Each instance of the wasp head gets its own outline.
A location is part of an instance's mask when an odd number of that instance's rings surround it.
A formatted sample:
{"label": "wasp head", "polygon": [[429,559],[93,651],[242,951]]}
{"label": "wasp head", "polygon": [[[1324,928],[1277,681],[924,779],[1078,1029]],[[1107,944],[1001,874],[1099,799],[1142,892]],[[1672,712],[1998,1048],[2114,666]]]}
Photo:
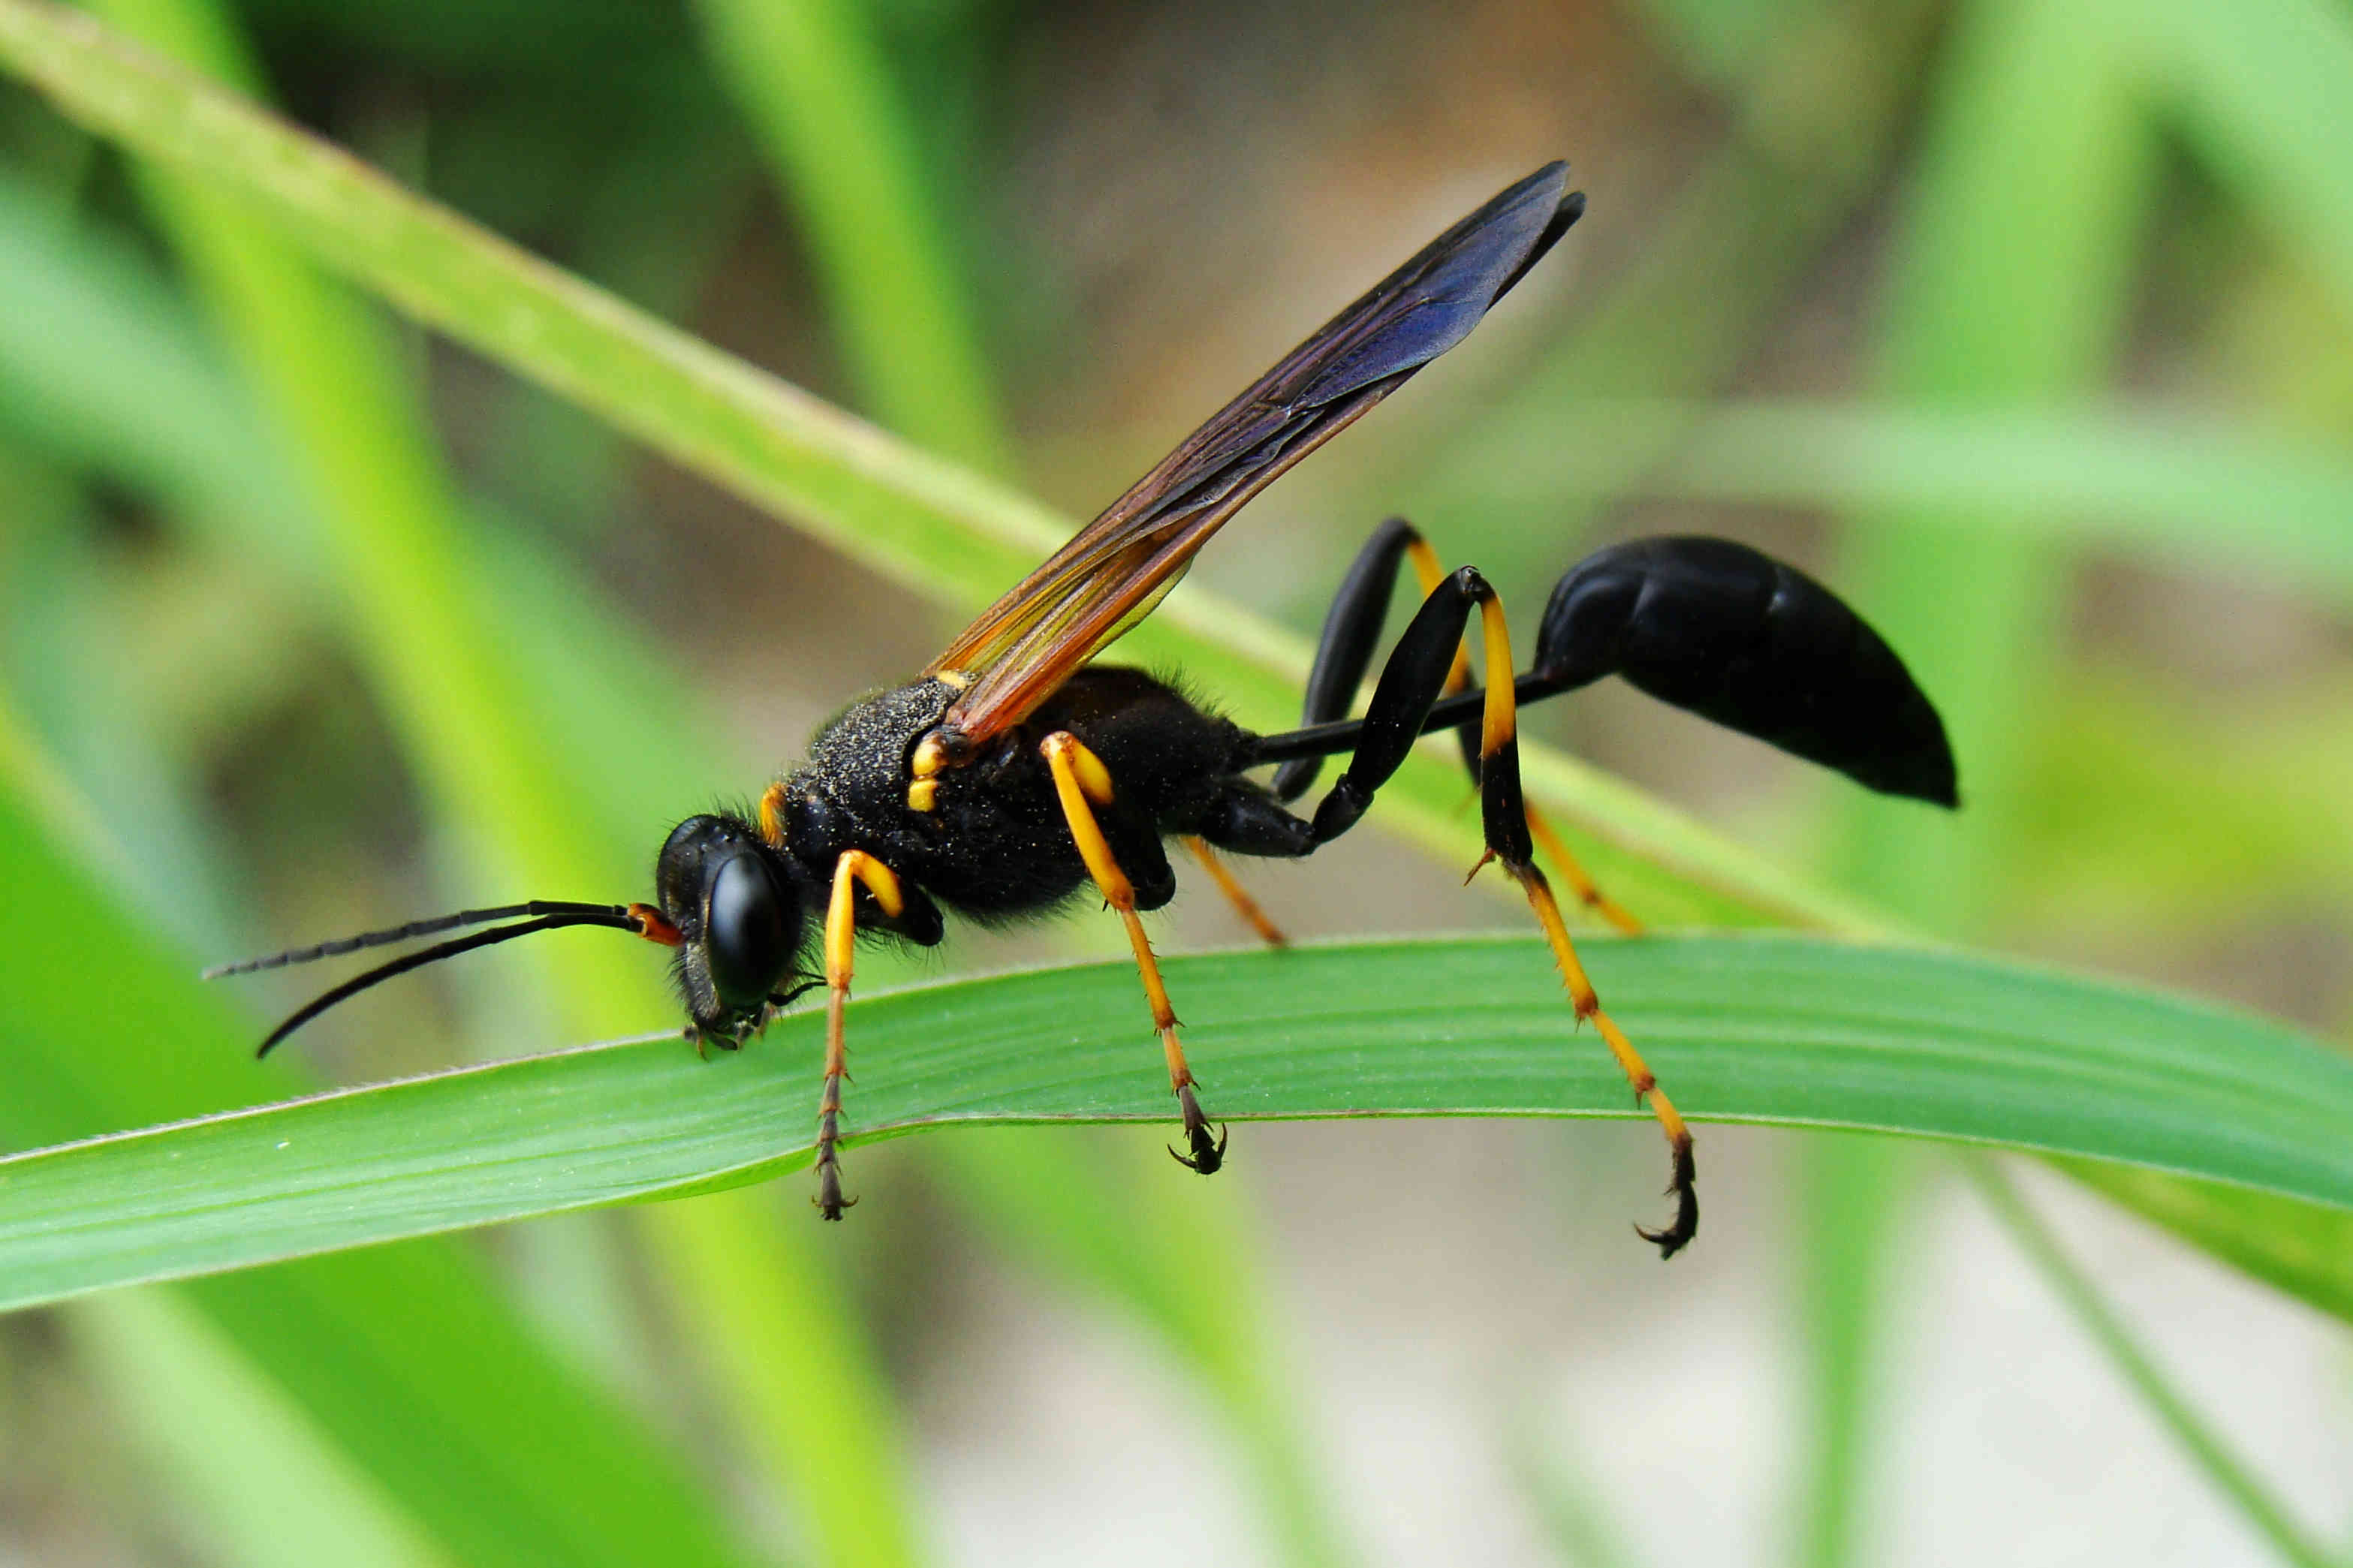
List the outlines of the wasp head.
{"label": "wasp head", "polygon": [[801,876],[793,860],[772,848],[749,822],[730,816],[703,815],[682,821],[666,840],[657,862],[656,885],[662,912],[681,934],[675,974],[698,1036],[730,1045],[762,1021],[769,1004],[789,991],[807,928]]}

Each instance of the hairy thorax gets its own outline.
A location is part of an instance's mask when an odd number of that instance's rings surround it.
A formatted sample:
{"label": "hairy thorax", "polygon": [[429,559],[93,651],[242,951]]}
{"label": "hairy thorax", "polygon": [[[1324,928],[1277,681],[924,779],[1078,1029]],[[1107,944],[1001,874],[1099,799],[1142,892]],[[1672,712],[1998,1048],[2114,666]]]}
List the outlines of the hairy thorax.
{"label": "hairy thorax", "polygon": [[1117,797],[1100,816],[1114,847],[1191,831],[1206,785],[1229,773],[1244,733],[1140,670],[1098,667],[1081,671],[1023,724],[987,742],[971,761],[936,774],[934,787],[910,796],[915,749],[954,703],[957,688],[934,678],[864,698],[828,721],[811,742],[807,761],[786,778],[786,850],[820,871],[846,848],[861,847],[960,912],[985,919],[1025,913],[1060,902],[1087,880],[1039,745],[1046,735],[1067,730],[1101,757],[1117,785]]}

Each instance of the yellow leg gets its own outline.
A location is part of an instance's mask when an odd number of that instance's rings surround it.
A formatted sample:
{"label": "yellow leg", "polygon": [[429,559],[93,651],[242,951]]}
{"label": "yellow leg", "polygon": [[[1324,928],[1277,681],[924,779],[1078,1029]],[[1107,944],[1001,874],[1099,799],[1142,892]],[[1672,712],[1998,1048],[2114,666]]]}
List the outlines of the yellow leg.
{"label": "yellow leg", "polygon": [[1274,947],[1288,946],[1288,939],[1203,837],[1187,836],[1183,841],[1244,921],[1265,942]]}
{"label": "yellow leg", "polygon": [[1600,890],[1533,803],[1527,803],[1525,809],[1528,826],[1535,842],[1553,861],[1577,899],[1624,934],[1640,935],[1645,930],[1639,921]]}
{"label": "yellow leg", "polygon": [[1667,1227],[1655,1231],[1637,1226],[1637,1233],[1670,1258],[1695,1236],[1698,1216],[1693,1142],[1689,1130],[1628,1037],[1607,1016],[1577,953],[1547,879],[1528,854],[1528,836],[1513,831],[1511,813],[1526,822],[1533,817],[1520,796],[1515,742],[1515,702],[1507,629],[1500,600],[1491,595],[1480,603],[1487,678],[1482,730],[1482,786],[1487,790],[1489,858],[1503,858],[1507,871],[1521,887],[1537,918],[1561,973],[1577,1021],[1591,1020],[1633,1089],[1638,1103],[1646,1101],[1669,1143],[1671,1155],[1670,1194],[1677,1199],[1676,1215]]}
{"label": "yellow leg", "polygon": [[1092,807],[1110,805],[1113,798],[1113,780],[1100,759],[1068,731],[1056,731],[1040,743],[1073,841],[1099,889],[1124,922],[1162,1044],[1172,1089],[1178,1099],[1190,1155],[1175,1154],[1179,1162],[1207,1175],[1219,1168],[1226,1144],[1223,1128],[1214,1142],[1194,1091],[1194,1083],[1177,1034],[1178,1023],[1135,906],[1133,884],[1116,861]]}
{"label": "yellow leg", "polygon": [[[1616,928],[1629,934],[1640,934],[1643,928],[1634,917],[1602,893],[1533,804],[1525,806],[1527,824],[1537,844],[1550,857],[1577,900]],[[1425,596],[1433,592],[1447,575],[1433,548],[1417,533],[1406,546]],[[1451,696],[1469,685],[1468,639],[1459,647],[1441,694]],[[1510,661],[1506,644],[1505,657],[1498,662],[1490,653],[1491,672],[1498,665],[1508,670]]]}
{"label": "yellow leg", "polygon": [[894,917],[902,911],[903,900],[897,878],[887,867],[863,851],[851,849],[839,856],[832,882],[824,940],[826,981],[828,988],[827,1043],[815,1161],[819,1188],[815,1201],[824,1219],[839,1221],[854,1198],[845,1200],[841,1193],[838,1146],[842,1083],[846,1078],[845,1011],[854,968],[854,894],[862,881],[886,914]]}
{"label": "yellow leg", "polygon": [[[1438,588],[1448,575],[1433,548],[1416,530],[1411,535],[1406,548],[1419,580],[1420,590],[1425,598]],[[1458,644],[1454,658],[1442,690],[1442,695],[1452,695],[1468,687],[1470,668],[1467,638]]]}
{"label": "yellow leg", "polygon": [[1638,1235],[1662,1247],[1662,1256],[1670,1256],[1688,1241],[1696,1226],[1695,1166],[1692,1137],[1684,1122],[1633,1045],[1605,1012],[1577,957],[1551,890],[1541,870],[1532,864],[1513,873],[1525,891],[1550,944],[1578,1020],[1591,1019],[1634,1090],[1639,1104],[1646,1100],[1670,1144],[1672,1177],[1667,1192],[1679,1197],[1679,1217],[1668,1229],[1655,1231],[1637,1226]]}

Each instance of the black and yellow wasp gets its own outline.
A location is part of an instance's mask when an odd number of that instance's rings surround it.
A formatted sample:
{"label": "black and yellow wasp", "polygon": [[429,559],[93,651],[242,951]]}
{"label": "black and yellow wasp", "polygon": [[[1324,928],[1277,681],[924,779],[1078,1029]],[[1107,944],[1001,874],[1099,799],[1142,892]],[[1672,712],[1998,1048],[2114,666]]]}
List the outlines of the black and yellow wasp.
{"label": "black and yellow wasp", "polygon": [[[1591,1021],[1669,1139],[1676,1214],[1646,1237],[1670,1257],[1696,1234],[1694,1165],[1687,1127],[1587,979],[1534,847],[1516,763],[1515,707],[1619,674],[1641,689],[1892,794],[1956,805],[1955,766],[1937,714],[1885,642],[1831,593],[1788,566],[1732,542],[1656,538],[1601,549],[1562,577],[1544,611],[1532,668],[1515,673],[1500,601],[1475,568],[1443,571],[1432,549],[1401,520],[1377,530],[1336,595],[1309,682],[1303,729],[1269,736],[1248,732],[1141,671],[1089,662],[1153,609],[1214,532],[1259,491],[1460,341],[1581,216],[1585,203],[1556,163],[1521,180],[1459,222],[1286,356],[977,619],[913,682],[856,701],[814,737],[807,762],[767,787],[753,816],[695,815],[674,828],[655,863],[656,902],[621,906],[539,901],[459,913],[225,967],[217,974],[285,964],[503,919],[514,921],[421,949],[340,985],[286,1019],[262,1051],[333,1004],[393,975],[471,949],[565,925],[613,926],[670,947],[693,1041],[733,1047],[806,989],[828,988],[828,1033],[815,1160],[820,1213],[841,1217],[840,1118],[855,938],[874,935],[928,947],[944,938],[943,909],[993,921],[1050,912],[1092,883],[1124,923],[1161,1044],[1192,1170],[1219,1170],[1227,1144],[1203,1110],[1141,912],[1166,905],[1176,886],[1165,842],[1181,839],[1269,936],[1272,934],[1215,855],[1303,858],[1354,826],[1420,734],[1455,729],[1481,794],[1486,852],[1523,889],[1565,975],[1575,1019]],[[1427,596],[1388,658],[1362,718],[1345,717],[1375,649],[1392,585],[1409,559]],[[1287,808],[1313,785],[1323,758],[1345,753],[1347,767],[1307,817]],[[1546,847],[1585,902],[1628,925],[1552,840]],[[1485,679],[1473,687],[1463,637],[1474,611],[1480,619]]]}

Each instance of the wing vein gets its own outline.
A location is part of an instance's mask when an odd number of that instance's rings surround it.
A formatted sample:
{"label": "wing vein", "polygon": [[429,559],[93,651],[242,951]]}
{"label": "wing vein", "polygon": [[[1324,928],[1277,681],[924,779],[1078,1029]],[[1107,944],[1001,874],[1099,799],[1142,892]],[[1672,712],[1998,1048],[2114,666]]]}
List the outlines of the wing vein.
{"label": "wing vein", "polygon": [[969,680],[937,732],[950,764],[967,759],[987,741],[1022,721],[1076,670],[1155,607],[1219,526],[1268,485],[1470,332],[1489,309],[1582,213],[1583,197],[1567,190],[1567,165],[1554,163],[1517,183],[1461,220],[1313,334],[1217,414],[962,633],[923,673],[956,672]]}

